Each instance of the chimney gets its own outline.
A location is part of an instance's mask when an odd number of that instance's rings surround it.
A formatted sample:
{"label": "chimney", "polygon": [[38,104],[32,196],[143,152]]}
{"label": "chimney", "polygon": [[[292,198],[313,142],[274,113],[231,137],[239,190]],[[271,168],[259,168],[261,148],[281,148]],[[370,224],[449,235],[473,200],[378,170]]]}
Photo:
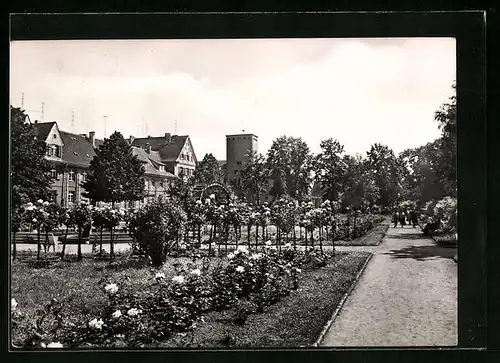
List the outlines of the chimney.
{"label": "chimney", "polygon": [[89,140],[92,144],[93,147],[95,147],[95,131],[90,131],[89,134]]}
{"label": "chimney", "polygon": [[131,135],[130,134],[129,141],[130,145],[132,145],[132,144],[135,139],[135,137]]}
{"label": "chimney", "polygon": [[166,143],[169,144],[171,143],[171,134],[169,133],[165,133],[165,135]]}
{"label": "chimney", "polygon": [[36,120],[35,119],[34,124],[38,124],[38,120]]}

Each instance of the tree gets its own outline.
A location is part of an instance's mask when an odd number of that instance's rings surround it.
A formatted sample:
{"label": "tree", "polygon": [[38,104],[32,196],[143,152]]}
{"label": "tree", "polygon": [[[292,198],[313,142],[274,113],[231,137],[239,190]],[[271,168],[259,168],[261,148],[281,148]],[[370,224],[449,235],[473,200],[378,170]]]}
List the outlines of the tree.
{"label": "tree", "polygon": [[402,198],[417,201],[419,205],[423,205],[431,199],[440,199],[446,195],[445,185],[440,181],[439,172],[440,164],[439,160],[440,156],[439,150],[440,146],[440,139],[422,146],[414,149],[406,149],[398,156],[401,166],[401,170]]}
{"label": "tree", "polygon": [[263,155],[255,152],[250,152],[248,155],[248,160],[240,175],[242,186],[247,195],[247,199],[254,199],[259,206],[262,194],[267,190],[270,175]]}
{"label": "tree", "polygon": [[195,174],[195,181],[202,184],[209,184],[217,182],[222,182],[223,178],[219,163],[212,153],[206,154],[205,155],[201,162],[198,163]]}
{"label": "tree", "polygon": [[130,200],[130,201],[142,199],[144,194],[144,174],[145,170],[141,162],[136,156],[132,154],[132,149],[128,143],[119,132],[114,132],[96,151],[96,155],[90,163],[89,174],[86,181],[82,185],[85,190],[84,196],[94,201],[99,201],[110,202],[113,207],[115,203]]}
{"label": "tree", "polygon": [[268,167],[271,171],[274,183],[272,191],[277,192],[276,185],[282,183],[287,194],[295,199],[303,200],[309,191],[311,185],[312,173],[312,156],[306,143],[300,138],[281,136],[274,141],[268,152],[267,159]]}
{"label": "tree", "polygon": [[373,177],[376,185],[380,193],[377,203],[382,206],[388,206],[393,204],[400,196],[400,181],[398,163],[393,151],[386,146],[375,142],[367,153],[367,157],[366,166]]}
{"label": "tree", "polygon": [[314,168],[316,181],[321,184],[323,191],[323,200],[337,200],[340,189],[340,183],[346,171],[346,165],[342,159],[344,148],[338,141],[331,138],[320,142],[320,146],[322,150],[315,158],[315,164]]}
{"label": "tree", "polygon": [[50,174],[52,167],[49,161],[45,158],[46,148],[45,142],[37,137],[38,132],[34,125],[26,122],[27,116],[23,110],[11,106],[10,110],[11,114],[11,182],[12,190],[11,207],[13,212],[22,205],[35,200],[48,200],[51,196],[51,190],[52,178]]}
{"label": "tree", "polygon": [[[456,97],[454,94],[449,100],[449,102],[443,104],[435,114],[435,120],[438,122],[442,135],[439,141],[438,155],[436,169],[440,180],[446,193],[451,196],[456,197],[457,190],[456,175],[456,155],[457,151],[456,106]],[[454,83],[452,87],[455,92],[456,86]]]}

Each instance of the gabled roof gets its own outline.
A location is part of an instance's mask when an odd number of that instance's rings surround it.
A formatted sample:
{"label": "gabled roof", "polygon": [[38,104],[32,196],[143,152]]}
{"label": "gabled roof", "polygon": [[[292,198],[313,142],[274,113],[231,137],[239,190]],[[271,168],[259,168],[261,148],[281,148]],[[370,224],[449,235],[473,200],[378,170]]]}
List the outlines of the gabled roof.
{"label": "gabled roof", "polygon": [[177,178],[175,175],[167,171],[161,171],[155,167],[155,164],[161,165],[165,164],[151,160],[150,155],[146,151],[141,148],[136,147],[132,147],[132,153],[137,156],[139,160],[143,162],[145,167],[145,175],[152,175],[161,177],[166,178]]}
{"label": "gabled roof", "polygon": [[56,122],[45,122],[43,123],[35,123],[34,125],[35,127],[38,131],[38,137],[43,140],[46,140],[49,134],[53,127]]}
{"label": "gabled roof", "polygon": [[177,135],[171,135],[171,143],[168,143],[165,137],[136,138],[132,143],[132,146],[136,146],[145,149],[149,146],[151,146],[151,150],[159,152],[159,159],[163,161],[173,161],[177,160],[189,136],[185,135],[181,136]]}
{"label": "gabled roof", "polygon": [[61,138],[64,144],[62,158],[64,162],[68,162],[74,164],[84,167],[88,167],[92,158],[96,155],[93,147],[89,140],[84,136],[76,134],[69,133],[64,131],[60,131]]}

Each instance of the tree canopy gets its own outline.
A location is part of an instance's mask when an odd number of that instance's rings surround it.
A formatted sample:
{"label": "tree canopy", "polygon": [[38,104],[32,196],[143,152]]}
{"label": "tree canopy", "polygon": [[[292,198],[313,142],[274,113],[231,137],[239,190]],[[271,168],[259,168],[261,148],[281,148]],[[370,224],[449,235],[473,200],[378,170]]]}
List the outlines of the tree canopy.
{"label": "tree canopy", "polygon": [[26,121],[27,116],[23,110],[19,108],[10,107],[11,118],[11,175],[12,197],[11,202],[12,210],[16,209],[22,204],[39,199],[46,200],[50,199],[51,195],[51,185],[53,180],[50,173],[52,167],[49,161],[45,158],[46,146],[44,140],[38,139],[36,126]]}
{"label": "tree canopy", "polygon": [[84,196],[92,200],[97,201],[111,202],[112,204],[124,201],[141,200],[144,195],[144,176],[145,170],[141,161],[132,152],[132,148],[119,132],[114,132],[109,138],[105,140],[96,151],[96,155],[90,163],[89,173],[87,181],[82,184],[85,191]]}
{"label": "tree canopy", "polygon": [[210,153],[205,155],[203,159],[198,164],[196,169],[195,178],[195,182],[203,184],[209,184],[217,182],[222,182],[223,180],[221,169],[217,160],[211,153]]}

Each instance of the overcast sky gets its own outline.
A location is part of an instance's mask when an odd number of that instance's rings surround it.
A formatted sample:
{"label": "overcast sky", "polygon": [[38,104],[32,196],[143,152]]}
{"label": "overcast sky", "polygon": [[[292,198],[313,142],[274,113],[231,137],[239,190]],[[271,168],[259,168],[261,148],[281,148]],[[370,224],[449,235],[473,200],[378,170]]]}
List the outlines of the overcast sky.
{"label": "overcast sky", "polygon": [[189,134],[199,160],[209,151],[221,160],[226,158],[225,135],[244,132],[259,135],[259,152],[265,153],[274,139],[284,134],[303,138],[314,153],[319,152],[319,141],[331,137],[339,139],[349,153],[365,153],[374,142],[385,143],[397,152],[424,144],[439,136],[437,124],[433,119],[434,111],[452,95],[452,86],[456,73],[456,57],[455,40],[451,38],[391,39],[299,39],[197,40],[71,41],[17,41],[11,43],[10,102],[19,108],[24,92],[24,107],[33,119],[41,119],[41,108],[44,101],[44,121],[57,121],[60,129],[76,133],[95,131],[98,138],[105,137],[104,116],[107,115],[106,130],[107,137],[116,129],[126,137],[160,136],[167,132],[182,134]]}

